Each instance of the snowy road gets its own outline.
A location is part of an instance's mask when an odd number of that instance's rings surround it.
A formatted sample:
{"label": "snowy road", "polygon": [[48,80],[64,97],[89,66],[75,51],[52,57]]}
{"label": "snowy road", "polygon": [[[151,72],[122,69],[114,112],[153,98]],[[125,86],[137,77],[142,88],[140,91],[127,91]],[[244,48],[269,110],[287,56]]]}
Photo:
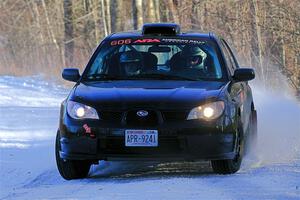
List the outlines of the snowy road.
{"label": "snowy road", "polygon": [[67,90],[44,81],[39,77],[17,78],[7,77],[0,77],[0,199],[131,199],[255,199],[300,199],[300,105],[288,97],[281,97],[263,92],[255,92],[255,99],[257,106],[259,121],[259,141],[258,160],[246,159],[240,171],[236,174],[223,176],[213,174],[208,162],[198,163],[164,163],[100,162],[99,166],[93,165],[88,179],[67,181],[61,178],[56,169],[54,154],[54,141],[58,120],[59,104],[67,94]]}

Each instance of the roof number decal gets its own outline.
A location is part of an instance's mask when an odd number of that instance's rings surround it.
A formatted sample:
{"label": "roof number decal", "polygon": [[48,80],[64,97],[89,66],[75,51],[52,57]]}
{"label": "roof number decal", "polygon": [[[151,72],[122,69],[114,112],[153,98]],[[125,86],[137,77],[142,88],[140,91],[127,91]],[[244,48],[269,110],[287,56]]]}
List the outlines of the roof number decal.
{"label": "roof number decal", "polygon": [[110,45],[111,44],[113,46],[117,45],[130,44],[131,43],[131,39],[124,39],[120,40],[115,40],[111,41]]}
{"label": "roof number decal", "polygon": [[158,43],[162,42],[158,39],[140,39],[134,40],[132,43],[132,39],[122,39],[118,40],[114,40],[110,42],[112,43],[110,43],[112,46],[119,45],[129,44],[134,43],[134,44],[139,43]]}

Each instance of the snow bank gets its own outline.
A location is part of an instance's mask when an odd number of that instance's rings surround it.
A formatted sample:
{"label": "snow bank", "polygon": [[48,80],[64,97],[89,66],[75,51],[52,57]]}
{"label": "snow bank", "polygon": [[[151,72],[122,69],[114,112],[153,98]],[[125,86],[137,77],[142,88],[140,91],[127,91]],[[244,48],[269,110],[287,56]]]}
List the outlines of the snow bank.
{"label": "snow bank", "polygon": [[60,103],[62,101],[62,97],[66,94],[67,90],[63,87],[55,84],[44,81],[41,76],[22,77],[0,76],[0,106],[6,106],[4,107],[12,106],[16,106],[39,107],[57,107]]}
{"label": "snow bank", "polygon": [[67,95],[68,90],[65,88],[54,83],[50,83],[43,80],[42,76],[22,77],[0,76],[0,118],[1,116],[0,125],[0,148],[27,148],[35,144],[37,144],[41,141],[50,140],[56,132],[58,126],[59,106],[60,104]]}

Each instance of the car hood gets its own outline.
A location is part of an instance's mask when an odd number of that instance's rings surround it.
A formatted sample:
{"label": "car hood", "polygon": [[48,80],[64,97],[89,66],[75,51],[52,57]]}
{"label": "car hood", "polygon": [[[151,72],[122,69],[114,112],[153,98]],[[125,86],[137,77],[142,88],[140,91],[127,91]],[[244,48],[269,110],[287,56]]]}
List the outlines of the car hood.
{"label": "car hood", "polygon": [[96,82],[80,83],[74,88],[74,92],[70,99],[76,101],[81,102],[94,107],[102,109],[115,109],[142,108],[171,109],[190,108],[199,105],[204,102],[218,97],[222,88],[225,84],[224,82],[204,81],[181,81],[141,80],[126,80],[122,81],[114,81]]}

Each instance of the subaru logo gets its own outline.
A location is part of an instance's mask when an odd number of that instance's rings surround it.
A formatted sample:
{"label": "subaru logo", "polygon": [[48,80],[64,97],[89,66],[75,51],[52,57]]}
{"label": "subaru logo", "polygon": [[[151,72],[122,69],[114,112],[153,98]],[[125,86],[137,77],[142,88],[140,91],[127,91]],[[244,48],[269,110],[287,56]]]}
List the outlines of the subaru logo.
{"label": "subaru logo", "polygon": [[139,111],[135,114],[138,114],[136,115],[140,117],[144,117],[148,116],[148,111],[142,110]]}

